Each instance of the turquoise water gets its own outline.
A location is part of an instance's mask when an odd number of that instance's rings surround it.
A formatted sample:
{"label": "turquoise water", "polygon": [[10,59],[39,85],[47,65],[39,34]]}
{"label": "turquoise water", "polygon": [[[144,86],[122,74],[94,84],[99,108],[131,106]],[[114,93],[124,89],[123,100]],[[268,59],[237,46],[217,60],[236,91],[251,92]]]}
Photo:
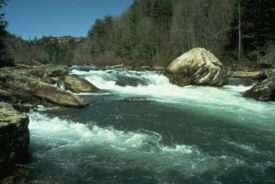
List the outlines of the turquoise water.
{"label": "turquoise water", "polygon": [[[275,103],[259,102],[241,97],[241,93],[252,86],[225,86],[221,88],[188,86],[184,87],[178,87],[169,83],[167,78],[160,73],[146,71],[140,72],[125,70],[109,70],[93,67],[71,67],[71,73],[84,77],[102,90],[99,94],[81,94],[90,103],[87,107],[79,109],[55,108],[49,109],[41,107],[38,112],[29,112],[31,138],[30,151],[32,155],[32,162],[27,165],[33,173],[29,183],[164,183],[215,183],[219,184],[234,183],[275,183]],[[125,97],[144,97],[148,100],[136,101],[124,101]]]}

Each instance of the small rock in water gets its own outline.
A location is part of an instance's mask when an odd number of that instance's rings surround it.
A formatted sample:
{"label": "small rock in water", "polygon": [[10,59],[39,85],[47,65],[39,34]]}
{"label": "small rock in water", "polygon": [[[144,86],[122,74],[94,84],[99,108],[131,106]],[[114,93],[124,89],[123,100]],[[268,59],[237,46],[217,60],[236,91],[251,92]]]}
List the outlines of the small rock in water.
{"label": "small rock in water", "polygon": [[144,97],[127,97],[129,98],[124,98],[124,101],[139,101],[148,100]]}

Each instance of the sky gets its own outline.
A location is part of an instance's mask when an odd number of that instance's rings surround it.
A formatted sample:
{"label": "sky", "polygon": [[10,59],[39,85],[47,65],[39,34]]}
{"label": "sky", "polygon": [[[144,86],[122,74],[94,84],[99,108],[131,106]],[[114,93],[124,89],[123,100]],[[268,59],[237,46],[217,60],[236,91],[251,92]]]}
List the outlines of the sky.
{"label": "sky", "polygon": [[9,0],[6,7],[3,8],[5,15],[4,19],[8,21],[8,25],[7,30],[11,33],[21,37],[26,40],[35,38],[40,38],[43,36],[73,36],[75,37],[86,36],[88,31],[91,27],[97,18],[103,18],[107,15],[118,16],[122,14],[132,4],[133,0]]}

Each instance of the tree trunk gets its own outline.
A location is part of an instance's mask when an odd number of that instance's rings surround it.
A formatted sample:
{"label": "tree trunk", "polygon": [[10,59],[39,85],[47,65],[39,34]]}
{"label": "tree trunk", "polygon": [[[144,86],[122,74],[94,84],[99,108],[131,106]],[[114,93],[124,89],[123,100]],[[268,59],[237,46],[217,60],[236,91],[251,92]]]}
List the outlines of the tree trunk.
{"label": "tree trunk", "polygon": [[239,36],[238,34],[239,38],[238,48],[239,46],[238,51],[239,64],[240,62],[241,64],[241,48],[242,50],[241,46],[242,44],[241,35],[242,37],[241,32],[241,11],[240,0],[239,1],[239,26],[238,24],[239,30]]}

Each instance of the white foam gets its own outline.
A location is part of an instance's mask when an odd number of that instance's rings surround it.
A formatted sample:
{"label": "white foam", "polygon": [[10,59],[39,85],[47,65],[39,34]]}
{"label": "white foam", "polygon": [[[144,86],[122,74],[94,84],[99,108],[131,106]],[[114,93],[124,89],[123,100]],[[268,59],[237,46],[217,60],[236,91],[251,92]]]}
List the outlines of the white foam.
{"label": "white foam", "polygon": [[[36,112],[28,113],[30,120],[31,144],[48,145],[49,149],[53,151],[59,151],[66,150],[66,152],[72,150],[78,150],[78,151],[90,149],[94,151],[98,151],[100,155],[105,154],[106,157],[114,156],[118,159],[125,159],[137,165],[143,166],[145,165],[153,169],[158,172],[172,167],[176,167],[186,173],[190,172],[195,173],[199,172],[201,173],[219,168],[226,163],[230,165],[226,167],[235,167],[242,163],[235,162],[234,158],[228,157],[221,159],[220,156],[210,156],[204,153],[195,146],[178,144],[170,146],[161,144],[162,137],[158,133],[143,130],[137,132],[117,130],[111,127],[102,128],[94,123],[86,124],[74,122],[56,117],[52,117]],[[203,163],[202,160],[206,160]]]}
{"label": "white foam", "polygon": [[118,149],[129,149],[131,148],[140,149],[149,142],[153,142],[160,150],[174,152],[188,153],[192,153],[190,146],[181,145],[177,145],[174,147],[164,146],[159,143],[161,140],[161,136],[158,134],[153,132],[149,134],[138,132],[131,132],[127,131],[116,130],[112,127],[102,128],[98,126],[94,123],[87,125],[55,117],[52,118],[46,115],[35,112],[29,114],[31,122],[29,126],[32,136],[37,137],[41,137],[46,142],[50,142],[53,140],[57,143],[62,143],[62,147],[66,144],[71,147],[74,146],[84,145],[88,142],[89,144],[107,146]]}
{"label": "white foam", "polygon": [[252,88],[253,86],[254,85],[248,86],[240,85],[236,86],[232,85],[226,85],[222,87],[225,89],[226,89],[237,92],[243,92],[248,90]]}
{"label": "white foam", "polygon": [[168,152],[178,152],[191,154],[192,153],[192,149],[191,146],[181,145],[177,145],[174,147],[168,147],[166,146],[162,147],[162,150]]}
{"label": "white foam", "polygon": [[[111,70],[106,71],[102,70],[85,72],[83,71],[73,70],[72,73],[81,75],[101,89],[106,89],[118,94],[123,97],[136,96],[146,97],[147,99],[165,103],[174,104],[175,108],[180,108],[191,112],[211,117],[224,119],[239,123],[242,122],[243,125],[254,126],[258,126],[267,130],[275,130],[275,125],[274,103],[258,102],[254,100],[245,98],[242,97],[242,93],[253,86],[226,86],[218,88],[214,87],[189,86],[179,87],[171,84],[168,79],[164,75],[157,72],[152,72],[148,71],[144,72],[130,71],[125,70],[121,71]],[[123,86],[116,85],[117,75],[137,78],[149,81],[149,83],[145,85],[131,86]]]}
{"label": "white foam", "polygon": [[229,141],[225,141],[225,142],[234,146],[245,151],[249,152],[253,152],[258,153],[258,152],[259,151],[255,150],[255,146],[253,145],[254,146],[246,145],[242,144]]}

